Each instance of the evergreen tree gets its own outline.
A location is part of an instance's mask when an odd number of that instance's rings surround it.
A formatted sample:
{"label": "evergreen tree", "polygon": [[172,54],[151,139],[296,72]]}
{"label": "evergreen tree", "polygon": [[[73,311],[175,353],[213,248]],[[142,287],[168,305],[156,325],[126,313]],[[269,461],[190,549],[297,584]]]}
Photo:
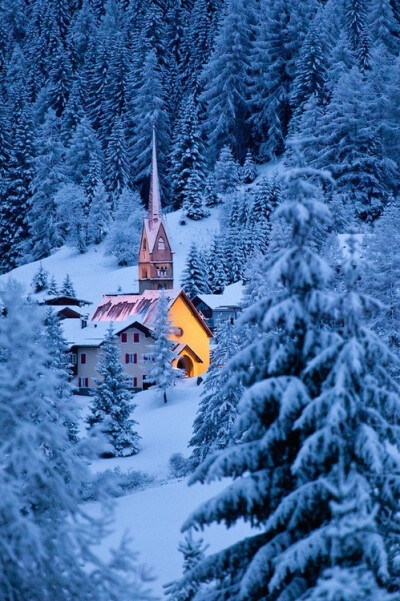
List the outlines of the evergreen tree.
{"label": "evergreen tree", "polygon": [[372,221],[382,214],[390,193],[390,186],[393,181],[394,163],[385,155],[377,121],[373,109],[374,94],[368,81],[364,79],[357,68],[353,68],[350,73],[343,75],[334,91],[332,98],[321,121],[321,127],[318,135],[322,150],[313,162],[317,167],[330,170],[335,181],[335,191],[343,195],[356,216],[364,221]]}
{"label": "evergreen tree", "polygon": [[133,427],[138,423],[131,418],[131,414],[135,407],[133,403],[133,393],[128,387],[124,370],[120,362],[120,350],[112,325],[107,332],[97,367],[97,371],[101,377],[95,380],[97,386],[93,393],[91,412],[87,419],[90,428],[98,424],[102,432],[112,447],[112,455],[119,457],[124,457],[136,454],[139,450],[139,436]]}
{"label": "evergreen tree", "polygon": [[[270,293],[246,310],[241,324],[258,324],[259,332],[231,362],[231,384],[242,381],[245,391],[239,404],[236,433],[242,442],[211,457],[197,469],[191,481],[202,482],[231,476],[235,479],[227,488],[194,512],[184,525],[185,529],[195,525],[202,527],[215,521],[223,522],[229,527],[242,518],[258,528],[249,537],[222,551],[207,558],[182,579],[182,586],[193,581],[210,582],[206,597],[211,601],[227,596],[231,599],[270,599],[268,588],[271,584],[276,557],[291,544],[284,531],[269,528],[270,514],[278,508],[282,498],[293,491],[295,485],[291,469],[300,447],[300,440],[295,428],[296,421],[309,401],[309,393],[303,379],[304,371],[319,351],[328,335],[320,331],[318,326],[327,305],[324,291],[331,271],[315,252],[314,233],[317,226],[329,218],[326,209],[316,198],[316,191],[310,178],[314,171],[299,168],[292,171],[288,191],[288,199],[277,209],[277,216],[285,220],[291,232],[289,243],[272,256],[266,266],[265,277]],[[295,590],[288,579],[287,593],[295,595]],[[293,505],[293,509],[286,515],[295,517],[297,505]],[[316,376],[312,386],[317,387],[319,380]],[[298,596],[304,591],[301,586],[297,591]],[[282,592],[280,587],[277,596]]]}
{"label": "evergreen tree", "polygon": [[34,165],[34,175],[32,183],[33,194],[31,203],[30,226],[30,238],[26,256],[32,255],[35,260],[48,256],[53,249],[61,245],[62,241],[59,237],[55,222],[56,207],[54,197],[59,187],[66,182],[65,162],[65,149],[60,138],[60,123],[54,112],[49,109],[44,123],[39,130],[39,137],[37,141],[38,150]]}
{"label": "evergreen tree", "polygon": [[234,385],[229,385],[230,375],[229,361],[236,355],[240,347],[239,341],[235,327],[228,321],[223,321],[217,325],[216,334],[216,347],[212,355],[211,365],[207,374],[197,415],[193,424],[193,435],[188,445],[193,448],[191,459],[193,467],[197,467],[201,463],[209,456],[218,451],[234,444],[236,440],[233,426],[237,415],[237,406],[243,391],[241,384],[235,380]]}
{"label": "evergreen tree", "polygon": [[236,189],[238,182],[238,165],[234,159],[230,146],[224,146],[221,150],[219,157],[215,164],[214,177],[216,190],[221,194],[227,194],[232,192]]}
{"label": "evergreen tree", "polygon": [[41,262],[38,269],[35,273],[32,279],[31,285],[34,291],[34,293],[38,293],[44,291],[48,289],[48,279],[49,273],[44,268]]}
{"label": "evergreen tree", "polygon": [[363,70],[369,67],[370,59],[370,44],[371,46],[368,18],[368,0],[346,0],[345,5],[345,20],[351,47],[358,61],[359,67]]}
{"label": "evergreen tree", "polygon": [[62,287],[60,290],[60,294],[75,298],[77,296],[76,295],[71,278],[70,277],[67,273],[63,281]]}
{"label": "evergreen tree", "polygon": [[[377,336],[371,332],[363,320],[376,309],[376,302],[368,296],[359,293],[360,271],[358,263],[355,237],[348,237],[348,255],[342,266],[345,288],[336,301],[338,324],[336,335],[329,344],[319,352],[305,374],[311,379],[307,387],[312,388],[317,374],[325,374],[321,387],[303,408],[295,426],[302,441],[301,448],[292,466],[292,473],[295,479],[295,490],[283,499],[268,520],[269,528],[285,532],[286,542],[278,551],[269,587],[271,594],[298,584],[298,578],[307,578],[301,587],[312,595],[316,577],[333,564],[336,569],[346,566],[355,580],[355,573],[362,574],[360,586],[365,586],[366,578],[382,596],[391,589],[395,581],[397,571],[392,562],[390,550],[397,545],[398,534],[393,533],[397,520],[397,492],[400,482],[398,475],[400,464],[397,453],[399,440],[396,434],[398,418],[398,384],[391,376],[391,353]],[[299,508],[293,520],[289,518],[288,506]],[[337,498],[338,480],[342,490],[341,508]],[[338,539],[338,544],[332,546],[332,538]],[[342,518],[338,525],[338,514]]]}
{"label": "evergreen tree", "polygon": [[364,253],[368,261],[368,268],[363,278],[364,283],[363,288],[365,292],[371,294],[382,303],[382,309],[375,315],[374,324],[374,329],[392,349],[397,351],[400,347],[399,329],[400,325],[400,293],[397,283],[400,275],[399,226],[400,214],[397,205],[393,202],[385,211],[383,216],[379,219],[373,231],[366,235],[364,242]]}
{"label": "evergreen tree", "polygon": [[90,205],[88,219],[88,241],[98,245],[101,241],[102,242],[108,232],[111,219],[110,207],[107,194],[103,185],[100,181],[97,185],[93,193],[93,197]]}
{"label": "evergreen tree", "polygon": [[192,298],[199,294],[206,294],[210,292],[207,281],[206,267],[195,243],[192,243],[188,254],[185,268],[182,275],[181,286],[189,297]]}
{"label": "evergreen tree", "polygon": [[[12,114],[13,118],[9,125],[10,129],[7,142],[3,143],[4,153],[4,179],[0,185],[0,271],[5,271],[15,267],[20,263],[23,255],[23,250],[28,238],[30,199],[32,191],[32,185],[34,154],[34,145],[32,111],[27,101],[26,92],[21,90],[21,86],[16,86],[12,91],[16,96],[13,100]],[[7,151],[7,143],[11,144]]]}
{"label": "evergreen tree", "polygon": [[205,182],[203,194],[204,202],[207,207],[212,207],[216,205],[220,202],[220,198],[217,192],[216,187],[215,177],[213,172],[210,172]]}
{"label": "evergreen tree", "polygon": [[113,127],[109,140],[105,155],[106,163],[106,170],[105,184],[107,189],[115,200],[120,195],[125,187],[129,187],[131,179],[127,144],[125,136],[124,122],[118,118]]}
{"label": "evergreen tree", "polygon": [[[78,425],[77,410],[73,403],[73,387],[71,381],[71,373],[69,361],[69,347],[67,342],[64,337],[59,317],[50,306],[45,314],[44,319],[46,347],[50,358],[46,361],[46,366],[49,371],[58,374],[60,381],[56,389],[56,397],[53,401],[56,411],[61,407],[68,407],[69,411],[65,415],[60,411],[60,417],[67,429],[68,433],[68,437],[71,442],[78,442]],[[47,291],[50,296],[50,288]]]}
{"label": "evergreen tree", "polygon": [[[203,539],[194,539],[192,530],[189,530],[186,534],[183,541],[179,542],[178,549],[183,554],[183,573],[187,573],[199,563],[204,558],[207,545],[204,545]],[[175,589],[177,583],[173,582],[166,586],[166,594],[168,595],[169,601],[192,601],[195,597],[196,593],[202,588],[197,585],[190,582],[183,590],[179,588]]]}
{"label": "evergreen tree", "polygon": [[227,279],[224,266],[223,245],[220,236],[215,236],[212,243],[206,260],[207,280],[208,286],[212,294],[222,294],[227,283]]}
{"label": "evergreen tree", "polygon": [[372,14],[370,15],[371,31],[372,40],[374,41],[375,45],[383,45],[387,51],[395,56],[399,56],[400,44],[399,40],[400,36],[400,25],[397,21],[391,5],[390,0],[379,0],[372,4]]}
{"label": "evergreen tree", "polygon": [[88,220],[87,199],[81,186],[70,183],[60,187],[54,198],[54,202],[56,206],[56,222],[59,233],[59,239],[69,244],[81,253],[86,252],[88,241]]}
{"label": "evergreen tree", "polygon": [[200,99],[207,105],[206,120],[205,125],[208,135],[211,153],[211,158],[216,159],[222,147],[228,145],[234,148],[236,156],[243,160],[248,144],[248,107],[246,83],[252,34],[253,1],[231,0],[226,4],[226,9],[211,57],[201,75],[204,89]]}
{"label": "evergreen tree", "polygon": [[57,283],[54,276],[53,275],[48,285],[47,292],[49,296],[58,296],[59,292]]}
{"label": "evergreen tree", "polygon": [[65,383],[65,371],[57,368],[48,348],[48,340],[38,308],[23,301],[21,293],[10,283],[1,293],[1,300],[7,311],[0,320],[0,358],[1,446],[3,465],[0,474],[2,495],[0,502],[2,514],[8,517],[1,522],[1,537],[4,547],[0,557],[1,571],[0,585],[1,597],[5,599],[40,601],[46,598],[56,601],[78,598],[83,601],[117,598],[122,601],[134,598],[143,600],[148,599],[129,549],[123,543],[108,564],[97,556],[98,543],[105,538],[104,523],[108,518],[102,510],[100,518],[89,516],[84,508],[82,492],[91,478],[87,466],[87,461],[71,442],[64,420],[71,415],[75,418],[73,397],[66,394],[60,397],[59,392]]}
{"label": "evergreen tree", "polygon": [[87,194],[91,187],[91,175],[93,167],[96,163],[100,172],[104,161],[101,149],[95,133],[89,121],[86,117],[82,117],[76,127],[75,131],[72,136],[66,154],[66,159],[68,174],[71,180],[75,183],[83,187]]}
{"label": "evergreen tree", "polygon": [[132,192],[126,187],[116,202],[116,207],[107,242],[108,253],[112,255],[116,258],[119,265],[132,265],[137,259],[137,251],[140,241],[141,230],[143,222],[144,213],[139,194],[136,192]]}
{"label": "evergreen tree", "polygon": [[131,101],[128,105],[128,109],[133,125],[133,132],[130,144],[133,177],[135,182],[142,185],[146,182],[150,173],[152,145],[152,126],[156,126],[157,142],[157,154],[160,174],[161,190],[167,189],[165,180],[166,166],[166,160],[169,142],[169,121],[165,103],[165,95],[155,49],[147,54],[141,73],[137,89]]}
{"label": "evergreen tree", "polygon": [[242,170],[241,175],[241,179],[243,183],[248,184],[253,182],[256,177],[257,173],[252,154],[249,150],[246,155],[244,164]]}
{"label": "evergreen tree", "polygon": [[201,194],[204,187],[205,173],[204,146],[201,135],[198,117],[198,109],[192,94],[185,104],[183,110],[182,115],[176,127],[176,131],[172,145],[171,156],[171,169],[170,173],[171,181],[171,197],[174,209],[182,207],[185,199],[190,208],[188,196],[197,195]]}
{"label": "evergreen tree", "polygon": [[295,66],[307,32],[317,10],[318,3],[313,0],[305,0],[300,3],[295,0],[261,0],[258,7],[255,37],[251,47],[250,62],[251,67],[248,79],[248,91],[251,113],[249,119],[251,123],[259,158],[263,160],[268,160],[282,154],[290,120],[292,116],[292,109],[290,101],[295,73]]}
{"label": "evergreen tree", "polygon": [[155,340],[152,352],[148,355],[149,369],[149,373],[147,376],[147,381],[155,386],[156,390],[160,392],[165,403],[167,403],[167,391],[182,377],[182,373],[172,365],[179,357],[174,350],[175,343],[169,339],[173,331],[168,313],[169,305],[169,300],[165,292],[161,290],[159,298],[156,317],[152,329],[154,334]]}
{"label": "evergreen tree", "polygon": [[321,37],[324,32],[322,20],[319,18],[314,20],[305,39],[299,54],[296,71],[296,76],[293,82],[292,104],[295,109],[299,109],[313,95],[322,104],[326,95],[326,91],[325,87],[326,83],[327,57],[326,38]]}

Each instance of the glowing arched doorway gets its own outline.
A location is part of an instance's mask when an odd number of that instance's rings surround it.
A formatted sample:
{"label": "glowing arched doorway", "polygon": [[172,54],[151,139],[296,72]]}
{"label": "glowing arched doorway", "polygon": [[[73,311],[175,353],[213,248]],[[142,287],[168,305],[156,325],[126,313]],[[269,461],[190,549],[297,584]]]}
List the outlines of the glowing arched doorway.
{"label": "glowing arched doorway", "polygon": [[184,371],[186,376],[189,377],[193,377],[194,373],[194,368],[192,360],[188,356],[184,355],[179,358],[177,365],[177,368],[182,370]]}

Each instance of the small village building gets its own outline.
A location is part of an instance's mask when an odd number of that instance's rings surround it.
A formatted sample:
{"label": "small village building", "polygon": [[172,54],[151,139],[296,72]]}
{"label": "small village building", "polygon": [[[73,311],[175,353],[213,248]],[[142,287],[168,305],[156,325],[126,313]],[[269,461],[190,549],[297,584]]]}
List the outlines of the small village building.
{"label": "small village building", "polygon": [[119,340],[121,361],[133,389],[145,389],[148,385],[147,378],[150,368],[145,356],[150,354],[154,339],[153,327],[157,313],[158,301],[163,290],[168,299],[168,316],[171,323],[170,339],[174,344],[174,349],[178,356],[174,367],[184,370],[187,377],[195,377],[203,374],[208,370],[210,359],[210,340],[213,335],[206,322],[184,291],[173,287],[173,252],[169,241],[165,219],[162,216],[157,162],[155,133],[153,128],[152,162],[148,212],[143,224],[139,252],[138,269],[139,293],[105,294],[93,314],[89,323],[69,325],[65,323],[64,330],[71,352],[71,360],[75,383],[81,392],[96,386],[98,358],[108,329],[111,323]]}
{"label": "small village building", "polygon": [[198,294],[192,300],[193,304],[202,316],[211,330],[214,331],[220,321],[228,321],[233,324],[238,317],[242,309],[243,283],[237,282],[226,287],[223,294]]}
{"label": "small village building", "polygon": [[39,303],[39,305],[51,307],[54,312],[56,313],[60,320],[69,319],[80,319],[87,322],[89,317],[88,314],[88,308],[92,303],[88,301],[65,295],[56,296],[44,297]]}

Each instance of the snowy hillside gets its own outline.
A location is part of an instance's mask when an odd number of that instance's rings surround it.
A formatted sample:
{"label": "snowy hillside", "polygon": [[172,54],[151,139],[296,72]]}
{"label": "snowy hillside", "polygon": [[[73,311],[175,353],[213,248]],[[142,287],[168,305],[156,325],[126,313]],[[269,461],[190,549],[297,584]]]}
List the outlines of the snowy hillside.
{"label": "snowy hillside", "polygon": [[[77,296],[92,302],[96,305],[100,300],[103,294],[116,292],[120,290],[127,292],[134,292],[138,290],[137,266],[119,267],[116,262],[115,258],[106,255],[105,242],[97,246],[91,246],[85,254],[79,254],[75,249],[65,246],[50,256],[41,261],[44,268],[49,272],[50,276],[55,276],[57,283],[61,284],[67,272],[72,279]],[[174,254],[174,270],[175,286],[179,286],[181,275],[189,248],[192,242],[196,242],[201,248],[211,241],[213,234],[218,230],[218,217],[220,208],[214,208],[209,217],[200,221],[190,221],[185,225],[179,225],[181,210],[167,215],[167,226]],[[10,276],[23,284],[27,291],[31,293],[30,286],[33,276],[38,269],[40,261],[20,266],[9,273],[0,276],[0,282],[6,282]]]}

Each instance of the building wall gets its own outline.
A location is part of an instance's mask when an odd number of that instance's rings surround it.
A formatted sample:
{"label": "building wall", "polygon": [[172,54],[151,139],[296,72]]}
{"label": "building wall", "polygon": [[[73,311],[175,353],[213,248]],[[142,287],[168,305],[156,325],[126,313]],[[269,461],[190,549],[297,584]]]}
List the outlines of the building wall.
{"label": "building wall", "polygon": [[[118,334],[120,350],[120,361],[127,376],[137,379],[137,388],[143,388],[143,381],[146,370],[144,363],[143,357],[150,352],[154,343],[153,339],[136,329],[132,327],[126,330],[127,338],[127,342],[121,342],[121,334]],[[78,388],[79,384],[79,378],[89,378],[89,388],[96,387],[95,379],[99,377],[97,370],[98,362],[102,347],[95,348],[82,346],[77,348],[77,372],[74,378],[74,383]],[[126,363],[126,354],[137,354],[137,363]],[[133,333],[139,334],[139,342],[134,342]],[[82,359],[81,357],[84,352],[86,355],[86,364],[82,364]]]}
{"label": "building wall", "polygon": [[202,375],[208,369],[210,360],[210,340],[206,332],[197,319],[193,316],[192,312],[180,295],[169,309],[169,316],[171,320],[171,325],[176,328],[180,328],[183,332],[182,336],[171,335],[170,339],[182,343],[188,344],[198,356],[202,359],[203,363],[200,364],[196,362],[194,365],[194,376]]}

